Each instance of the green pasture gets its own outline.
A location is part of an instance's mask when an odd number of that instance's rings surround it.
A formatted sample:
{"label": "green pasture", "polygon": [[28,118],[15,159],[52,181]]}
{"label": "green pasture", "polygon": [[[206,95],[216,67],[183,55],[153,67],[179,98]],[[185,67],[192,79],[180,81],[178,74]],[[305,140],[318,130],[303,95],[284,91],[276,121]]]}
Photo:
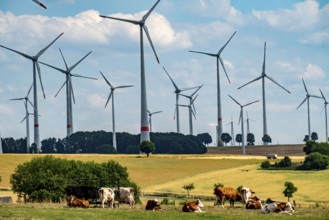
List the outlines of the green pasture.
{"label": "green pasture", "polygon": [[[95,155],[73,154],[71,155],[53,155],[57,157],[85,161],[104,162],[110,160],[116,161],[127,168],[129,173],[130,179],[135,182],[141,187],[142,194],[177,194],[182,196],[186,195],[186,191],[182,187],[183,185],[193,183],[196,188],[190,192],[192,197],[210,197],[214,198],[213,191],[213,185],[220,182],[226,186],[236,187],[242,185],[249,187],[255,191],[257,196],[262,199],[271,198],[274,200],[286,200],[282,193],[286,181],[293,182],[298,189],[293,198],[301,206],[329,204],[329,194],[327,189],[329,181],[329,170],[321,171],[310,171],[272,170],[268,171],[259,169],[259,164],[267,158],[259,156],[244,156],[202,155],[151,155],[149,159],[142,155]],[[2,181],[0,184],[0,188],[10,188],[9,180],[10,176],[14,171],[17,165],[29,160],[33,157],[39,157],[44,155],[8,154],[2,154],[0,157],[0,176],[2,176]],[[304,157],[292,157],[292,161],[303,161]],[[0,196],[7,193],[0,191]]]}

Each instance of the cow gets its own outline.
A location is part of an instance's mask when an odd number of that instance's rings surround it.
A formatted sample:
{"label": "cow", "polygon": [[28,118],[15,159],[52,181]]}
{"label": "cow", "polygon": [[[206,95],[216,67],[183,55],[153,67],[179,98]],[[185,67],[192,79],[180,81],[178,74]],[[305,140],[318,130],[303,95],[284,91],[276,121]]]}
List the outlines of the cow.
{"label": "cow", "polygon": [[88,201],[87,200],[79,199],[73,195],[72,195],[67,198],[67,203],[69,207],[74,207],[89,208],[89,206],[90,206]]}
{"label": "cow", "polygon": [[114,189],[115,196],[115,200],[120,201],[118,202],[128,203],[132,209],[133,208],[134,208],[135,203],[134,196],[134,189],[131,187],[121,187]]}
{"label": "cow", "polygon": [[282,213],[291,215],[294,211],[294,207],[292,206],[290,202],[276,202],[274,201],[265,205],[261,208],[261,213],[265,214],[273,212],[276,213]]}
{"label": "cow", "polygon": [[257,196],[253,196],[255,197],[250,198],[245,205],[246,209],[261,209],[262,207],[262,205],[260,200]]}
{"label": "cow", "polygon": [[221,204],[224,209],[224,200],[229,200],[230,202],[230,207],[233,208],[234,208],[234,202],[237,201],[241,201],[241,196],[235,188],[227,187],[217,187],[214,189],[214,193],[216,196],[216,200],[215,205],[219,205],[221,202]]}
{"label": "cow", "polygon": [[162,210],[161,206],[158,201],[157,199],[152,199],[154,200],[148,200],[146,205],[145,210],[151,210],[155,211]]}
{"label": "cow", "polygon": [[107,188],[103,187],[99,189],[99,197],[101,201],[101,205],[103,209],[104,207],[104,203],[106,202],[108,206],[108,207],[113,208],[114,200],[115,199],[114,190],[111,188]]}
{"label": "cow", "polygon": [[204,206],[202,202],[198,199],[195,201],[191,201],[187,202],[183,205],[182,210],[184,212],[189,212],[202,213],[205,212],[200,209],[205,207]]}
{"label": "cow", "polygon": [[241,200],[244,205],[247,203],[247,202],[255,192],[253,192],[250,188],[246,187],[243,186],[240,190],[241,198],[242,198]]}

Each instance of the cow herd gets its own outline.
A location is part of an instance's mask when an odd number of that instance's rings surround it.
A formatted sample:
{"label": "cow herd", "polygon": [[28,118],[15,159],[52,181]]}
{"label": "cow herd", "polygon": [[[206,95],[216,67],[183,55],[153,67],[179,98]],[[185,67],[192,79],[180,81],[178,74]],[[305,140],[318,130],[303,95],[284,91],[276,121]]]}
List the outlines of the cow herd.
{"label": "cow herd", "polygon": [[[230,208],[234,208],[234,202],[238,201],[242,203],[246,209],[259,209],[261,213],[265,214],[270,213],[279,213],[292,214],[294,211],[294,206],[289,202],[282,202],[272,201],[271,199],[267,199],[266,203],[262,204],[261,200],[256,196],[251,195],[256,193],[247,187],[241,187],[239,191],[237,189],[229,187],[215,187],[214,192],[216,199],[214,205],[221,205],[224,209],[224,201],[227,200],[230,202]],[[120,202],[129,204],[130,208],[134,208],[135,204],[134,195],[134,189],[131,187],[107,188],[103,187],[98,190],[101,206],[103,208],[105,208],[105,202],[109,208],[114,208],[114,204],[119,204]],[[184,203],[182,209],[183,212],[189,212],[202,213],[204,206],[202,202],[198,199],[194,201],[189,201]],[[69,207],[74,207],[89,208],[89,203],[87,200],[79,199],[72,195],[67,198],[67,203]],[[152,200],[148,200],[145,207],[145,210],[151,210],[155,211],[162,210],[162,208],[157,198]]]}

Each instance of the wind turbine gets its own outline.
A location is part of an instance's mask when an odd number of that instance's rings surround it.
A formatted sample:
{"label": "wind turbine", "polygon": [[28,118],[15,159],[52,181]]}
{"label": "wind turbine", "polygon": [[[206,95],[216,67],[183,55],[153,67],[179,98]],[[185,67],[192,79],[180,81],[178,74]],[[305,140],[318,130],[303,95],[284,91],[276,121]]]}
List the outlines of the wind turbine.
{"label": "wind turbine", "polygon": [[312,97],[317,98],[321,98],[320,96],[312,95],[309,94],[305,83],[302,77],[302,83],[303,81],[304,88],[306,92],[306,96],[305,98],[297,108],[298,109],[306,100],[307,102],[308,118],[308,136],[309,140],[308,138],[309,141],[311,137],[311,133],[310,118],[310,111],[309,98]]}
{"label": "wind turbine", "polygon": [[232,118],[231,122],[226,124],[227,125],[231,125],[231,136],[232,138],[231,142],[231,146],[235,146],[234,130],[234,128],[233,120]]}
{"label": "wind turbine", "polygon": [[194,102],[198,95],[196,95],[195,98],[194,97],[189,105],[183,105],[179,104],[179,106],[186,107],[188,108],[189,112],[189,134],[192,135],[193,135],[193,129],[192,114],[196,120],[196,118],[195,113],[193,109],[191,108],[194,106]]}
{"label": "wind turbine", "polygon": [[140,142],[142,142],[146,140],[148,141],[150,140],[149,127],[148,120],[147,103],[146,86],[145,73],[144,56],[143,35],[143,29],[145,33],[152,48],[154,54],[158,63],[160,63],[151,39],[146,25],[145,24],[146,21],[149,16],[160,1],[161,0],[158,0],[148,12],[143,16],[141,20],[135,20],[125,19],[107,16],[100,15],[100,17],[112,19],[125,22],[131,23],[135,25],[139,25],[140,27],[140,49],[141,71],[141,129]]}
{"label": "wind turbine", "polygon": [[26,115],[24,119],[20,122],[22,123],[26,118],[26,152],[29,153],[30,143],[30,139],[29,122],[29,115],[32,113],[29,113],[28,108],[28,103],[34,108],[33,104],[32,103],[29,99],[29,95],[33,86],[33,84],[32,84],[29,89],[26,96],[21,98],[14,98],[9,100],[24,100],[24,103]]}
{"label": "wind turbine", "polygon": [[64,34],[62,33],[57,37],[47,46],[38,52],[35,56],[31,56],[20,52],[1,45],[0,46],[6,49],[16,53],[32,61],[33,65],[33,85],[34,101],[33,106],[34,104],[34,142],[36,145],[37,153],[39,153],[41,149],[40,143],[39,128],[39,123],[38,119],[39,115],[38,112],[37,91],[37,81],[36,70],[37,68],[40,83],[42,90],[44,98],[45,98],[45,95],[43,86],[41,78],[41,72],[40,67],[38,61],[39,57],[60,37]]}
{"label": "wind turbine", "polygon": [[112,139],[114,149],[117,151],[116,135],[115,128],[115,120],[114,103],[114,93],[115,89],[126,88],[134,86],[132,85],[127,85],[119,86],[115,87],[111,85],[111,84],[103,74],[100,70],[101,75],[109,86],[111,87],[111,91],[107,100],[106,104],[105,105],[105,109],[108,103],[112,96],[112,119],[113,131],[112,135],[113,137],[113,141]]}
{"label": "wind turbine", "polygon": [[246,112],[247,116],[246,123],[247,121],[247,134],[250,133],[250,122],[251,118],[250,120],[249,117],[248,112]]}
{"label": "wind turbine", "polygon": [[[264,56],[262,70],[261,76],[260,76],[253,80],[243,85],[238,88],[239,89],[249,84],[259,80],[260,79],[262,79],[262,90],[263,108],[263,137],[266,135],[268,135],[267,128],[266,110],[265,93],[265,78],[267,78],[274,83],[290,94],[290,92],[278,83],[271,77],[266,74],[265,66],[266,58],[266,41],[264,44]],[[267,142],[264,142],[264,145],[267,145]]]}
{"label": "wind turbine", "polygon": [[323,110],[325,110],[325,121],[326,135],[326,142],[328,142],[328,132],[327,117],[327,104],[329,103],[324,96],[320,88],[320,92],[322,96],[322,97],[324,100],[324,106]]}
{"label": "wind turbine", "polygon": [[157,114],[163,112],[161,111],[152,112],[152,113],[148,110],[149,119],[150,131],[151,133],[152,131],[152,115]]}
{"label": "wind turbine", "polygon": [[219,62],[220,62],[222,66],[227,78],[230,84],[230,80],[228,76],[225,68],[224,63],[221,57],[221,54],[222,52],[233,37],[235,35],[236,31],[235,31],[226,43],[222,46],[218,52],[219,53],[209,53],[197,51],[191,51],[191,50],[188,52],[198,53],[214,57],[216,57],[217,67],[217,145],[221,144],[222,142],[221,137],[223,130],[222,119],[221,100],[220,82],[219,67]]}
{"label": "wind turbine", "polygon": [[37,0],[31,0],[34,2],[39,5],[45,9],[47,9],[47,7],[39,1]]}
{"label": "wind turbine", "polygon": [[241,126],[242,142],[242,154],[245,155],[245,148],[244,133],[243,117],[243,108],[249,105],[253,104],[257,102],[259,102],[259,100],[248,103],[249,104],[242,105],[232,97],[233,96],[228,95],[231,99],[239,105],[241,109],[240,111],[240,115],[239,122],[241,121]]}
{"label": "wind turbine", "polygon": [[199,88],[199,86],[195,87],[188,88],[182,89],[178,88],[178,87],[175,83],[174,81],[164,67],[163,68],[164,70],[170,79],[172,83],[175,88],[174,94],[175,92],[176,94],[176,112],[175,110],[176,117],[177,133],[180,133],[179,115],[179,96],[182,91],[190,90],[192,89]]}
{"label": "wind turbine", "polygon": [[184,94],[180,94],[180,95],[185,97],[189,99],[190,106],[191,104],[193,108],[193,110],[196,114],[196,112],[195,107],[192,101],[193,100],[193,96],[202,88],[204,84],[203,84],[199,86],[198,86],[196,90],[189,96]]}
{"label": "wind turbine", "polygon": [[73,66],[69,67],[68,66],[61,50],[59,49],[61,55],[65,65],[66,69],[61,69],[51,65],[41,62],[40,63],[56,70],[66,75],[66,79],[65,81],[56,94],[55,96],[56,98],[58,94],[64,86],[65,84],[66,86],[66,90],[67,110],[67,137],[69,137],[73,132],[73,121],[72,102],[72,97],[73,99],[74,104],[75,102],[73,87],[71,77],[77,77],[91,79],[97,80],[96,78],[88,77],[76,74],[72,74],[71,71],[81,62],[91,53],[91,51],[82,58],[76,63]]}

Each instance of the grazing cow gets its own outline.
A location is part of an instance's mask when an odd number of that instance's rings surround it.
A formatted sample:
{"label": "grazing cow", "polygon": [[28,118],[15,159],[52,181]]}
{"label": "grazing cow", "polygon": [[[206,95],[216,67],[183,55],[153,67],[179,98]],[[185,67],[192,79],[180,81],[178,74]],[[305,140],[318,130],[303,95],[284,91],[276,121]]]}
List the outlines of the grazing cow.
{"label": "grazing cow", "polygon": [[103,187],[99,189],[99,197],[101,201],[101,205],[103,209],[104,207],[104,203],[106,202],[108,206],[108,207],[113,208],[114,201],[115,197],[114,192],[112,188],[107,188]]}
{"label": "grazing cow", "polygon": [[158,201],[157,199],[152,199],[154,200],[148,200],[145,208],[147,210],[151,210],[155,211],[162,210],[161,206]]}
{"label": "grazing cow", "polygon": [[216,196],[216,200],[215,205],[217,204],[218,206],[221,202],[221,204],[224,209],[224,201],[225,199],[230,201],[230,207],[233,208],[234,208],[234,202],[237,201],[241,201],[241,196],[237,191],[236,189],[228,187],[217,187],[214,189],[214,193]]}
{"label": "grazing cow", "polygon": [[242,200],[241,198],[243,204],[246,204],[247,202],[255,192],[253,192],[250,188],[244,187],[243,186],[240,190],[241,196]]}
{"label": "grazing cow", "polygon": [[205,212],[200,209],[205,207],[204,206],[202,202],[198,199],[199,200],[187,202],[183,205],[182,210],[184,212],[189,212],[201,213]]}
{"label": "grazing cow", "polygon": [[261,213],[265,214],[273,212],[278,213],[290,214],[290,215],[294,212],[294,208],[291,204],[290,202],[271,202],[271,203],[264,205],[261,209]]}
{"label": "grazing cow", "polygon": [[128,203],[132,209],[133,208],[134,208],[135,203],[134,196],[134,189],[131,187],[119,187],[119,189],[114,189],[115,196],[115,200],[119,201],[120,202]]}
{"label": "grazing cow", "polygon": [[247,210],[248,209],[261,209],[262,207],[262,205],[260,200],[257,196],[253,196],[255,197],[250,198],[247,202],[245,206]]}
{"label": "grazing cow", "polygon": [[67,203],[69,207],[74,207],[89,208],[89,202],[87,200],[79,199],[72,195],[67,198]]}

